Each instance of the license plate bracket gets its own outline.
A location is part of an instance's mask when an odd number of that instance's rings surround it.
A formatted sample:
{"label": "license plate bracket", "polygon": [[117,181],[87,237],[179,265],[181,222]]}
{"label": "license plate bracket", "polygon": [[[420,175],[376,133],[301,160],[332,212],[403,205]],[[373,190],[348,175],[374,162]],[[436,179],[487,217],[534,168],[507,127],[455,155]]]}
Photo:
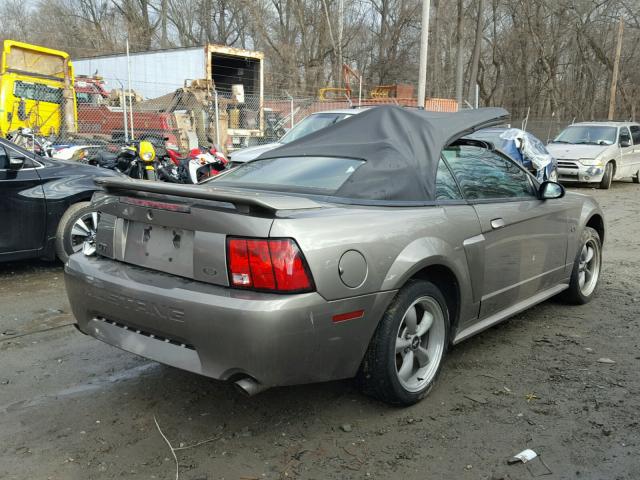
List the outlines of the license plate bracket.
{"label": "license plate bracket", "polygon": [[125,262],[148,268],[186,277],[193,278],[194,231],[179,228],[148,224],[141,222],[131,222],[127,230],[126,246],[124,258]]}

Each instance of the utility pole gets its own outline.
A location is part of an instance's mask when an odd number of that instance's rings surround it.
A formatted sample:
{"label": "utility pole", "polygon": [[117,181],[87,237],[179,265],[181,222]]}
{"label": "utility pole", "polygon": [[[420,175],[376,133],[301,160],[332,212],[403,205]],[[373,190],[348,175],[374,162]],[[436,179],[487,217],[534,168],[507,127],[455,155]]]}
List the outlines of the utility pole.
{"label": "utility pole", "polygon": [[344,0],[339,0],[338,30],[338,56],[339,78],[339,87],[341,86],[344,80],[342,77],[342,67],[344,62],[343,57],[342,45],[343,39],[344,17]]}
{"label": "utility pole", "polygon": [[457,43],[456,52],[457,61],[456,66],[456,99],[459,110],[462,106],[463,94],[463,78],[464,74],[463,69],[464,65],[463,58],[463,39],[462,35],[463,23],[463,0],[458,0],[457,15],[456,42]]}
{"label": "utility pole", "polygon": [[430,8],[431,0],[422,0],[422,13],[421,36],[420,58],[419,69],[418,96],[418,107],[424,108],[426,97],[426,80],[427,72],[428,50],[429,30]]}
{"label": "utility pole", "polygon": [[615,112],[615,106],[617,86],[618,75],[622,44],[624,24],[622,16],[620,19],[618,33],[616,51],[612,75],[610,94],[609,110],[608,115],[608,120],[613,120]]}

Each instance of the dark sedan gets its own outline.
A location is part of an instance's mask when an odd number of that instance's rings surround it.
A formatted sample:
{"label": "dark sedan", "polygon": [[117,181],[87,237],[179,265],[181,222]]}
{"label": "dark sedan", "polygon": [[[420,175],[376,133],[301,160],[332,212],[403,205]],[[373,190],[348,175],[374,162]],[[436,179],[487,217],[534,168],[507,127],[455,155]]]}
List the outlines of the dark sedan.
{"label": "dark sedan", "polygon": [[65,262],[70,254],[84,249],[89,250],[95,248],[95,227],[98,215],[88,205],[93,194],[98,188],[94,183],[94,178],[101,176],[115,176],[114,172],[88,165],[38,156],[0,137],[0,233],[0,262],[37,257],[52,259],[56,257]]}

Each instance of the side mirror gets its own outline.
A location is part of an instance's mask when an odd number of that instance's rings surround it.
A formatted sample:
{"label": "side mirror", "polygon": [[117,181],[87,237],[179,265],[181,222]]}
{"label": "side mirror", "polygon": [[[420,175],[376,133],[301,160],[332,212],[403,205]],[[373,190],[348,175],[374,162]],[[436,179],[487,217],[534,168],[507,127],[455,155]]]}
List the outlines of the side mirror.
{"label": "side mirror", "polygon": [[21,169],[24,165],[26,158],[23,156],[10,156],[9,159],[9,170],[11,170],[16,171]]}
{"label": "side mirror", "polygon": [[628,140],[624,140],[620,141],[620,147],[624,148],[629,147],[631,146],[631,142]]}
{"label": "side mirror", "polygon": [[539,192],[539,198],[543,200],[558,199],[564,197],[566,191],[564,187],[560,184],[556,182],[550,181],[545,181],[540,185]]}

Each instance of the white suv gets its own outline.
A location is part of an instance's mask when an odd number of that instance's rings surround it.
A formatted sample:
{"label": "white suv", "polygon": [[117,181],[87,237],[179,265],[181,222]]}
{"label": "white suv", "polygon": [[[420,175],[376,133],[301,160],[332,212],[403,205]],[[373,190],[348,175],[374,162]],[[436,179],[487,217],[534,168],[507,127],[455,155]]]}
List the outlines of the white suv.
{"label": "white suv", "polygon": [[640,183],[640,124],[625,122],[581,122],[569,126],[556,137],[547,147],[548,151],[557,159],[559,178],[560,182],[584,182],[599,183],[599,188],[608,189],[612,181],[631,177],[635,183]]}

